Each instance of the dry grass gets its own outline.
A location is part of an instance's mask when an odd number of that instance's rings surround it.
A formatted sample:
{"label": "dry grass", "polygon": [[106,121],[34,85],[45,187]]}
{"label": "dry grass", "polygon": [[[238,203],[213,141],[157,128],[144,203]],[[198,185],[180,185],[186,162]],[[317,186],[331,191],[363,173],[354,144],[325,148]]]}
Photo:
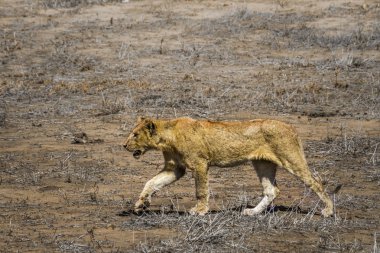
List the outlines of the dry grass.
{"label": "dry grass", "polygon": [[[332,2],[330,7],[317,7],[320,3],[281,1],[266,1],[245,3],[208,1],[132,1],[122,4],[115,0],[68,0],[6,1],[0,7],[2,27],[0,31],[0,189],[0,229],[1,246],[12,251],[111,252],[262,252],[273,251],[326,252],[378,252],[379,204],[378,188],[380,184],[378,122],[380,114],[379,23],[376,19],[377,5],[369,1],[367,10],[356,3],[344,4]],[[305,147],[310,167],[326,186],[336,205],[335,216],[329,219],[320,219],[317,198],[289,175],[278,178],[282,193],[272,209],[256,217],[242,217],[239,210],[244,206],[253,205],[259,200],[260,187],[253,174],[243,174],[239,171],[252,172],[243,166],[233,169],[213,169],[211,180],[213,211],[204,217],[189,216],[185,211],[195,203],[191,175],[157,195],[152,210],[143,216],[116,216],[118,212],[133,205],[145,181],[160,169],[161,155],[154,153],[137,162],[125,154],[120,143],[139,115],[158,117],[188,116],[213,119],[277,118],[293,122],[308,138]],[[91,141],[74,142],[72,136],[83,131]],[[350,128],[345,123],[363,126],[362,129]],[[346,20],[361,21],[345,27]],[[331,18],[343,21],[334,24]]]}
{"label": "dry grass", "polygon": [[44,7],[45,8],[72,8],[80,6],[81,7],[94,4],[102,4],[116,2],[122,2],[122,0],[39,0],[40,5]]}
{"label": "dry grass", "polygon": [[379,28],[379,23],[375,23],[365,30],[360,25],[350,32],[339,33],[335,35],[326,35],[326,32],[315,28],[309,27],[304,24],[296,27],[290,26],[286,26],[283,28],[276,29],[262,42],[267,43],[273,48],[278,49],[285,46],[293,49],[300,48],[310,48],[317,47],[332,50],[339,48],[349,49],[354,50],[354,49],[361,50],[378,49],[380,45]]}
{"label": "dry grass", "polygon": [[0,127],[4,127],[6,124],[7,112],[6,103],[3,101],[0,105]]}
{"label": "dry grass", "polygon": [[128,104],[126,99],[118,99],[118,98],[114,101],[108,98],[102,93],[102,102],[101,111],[99,115],[106,115],[119,113],[119,112],[123,111],[128,108]]}
{"label": "dry grass", "polygon": [[[315,209],[310,210],[303,218],[298,217],[297,211],[292,211],[285,213],[269,211],[262,215],[254,217],[241,216],[239,212],[234,209],[230,209],[202,217],[189,216],[188,214],[175,213],[171,214],[148,214],[136,219],[132,222],[127,222],[123,224],[124,229],[142,229],[166,227],[175,228],[176,230],[174,237],[164,240],[149,242],[140,242],[136,249],[139,252],[197,252],[201,251],[236,252],[249,252],[260,249],[260,245],[251,245],[250,238],[267,234],[276,236],[280,236],[279,231],[286,231],[286,235],[296,232],[304,235],[317,233],[320,237],[319,241],[315,241],[313,247],[322,250],[357,251],[363,249],[360,241],[351,242],[341,241],[338,236],[330,236],[335,232],[346,227],[353,225],[345,219],[337,216],[333,219],[321,219],[315,216]],[[361,227],[360,223],[354,226]]]}

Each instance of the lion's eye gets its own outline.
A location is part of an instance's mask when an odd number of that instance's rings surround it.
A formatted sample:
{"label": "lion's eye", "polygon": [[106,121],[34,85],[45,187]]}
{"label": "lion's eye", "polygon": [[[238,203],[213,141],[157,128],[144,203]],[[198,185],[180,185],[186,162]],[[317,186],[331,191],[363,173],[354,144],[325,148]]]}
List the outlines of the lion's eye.
{"label": "lion's eye", "polygon": [[135,138],[139,137],[138,136],[138,133],[134,133],[133,136]]}

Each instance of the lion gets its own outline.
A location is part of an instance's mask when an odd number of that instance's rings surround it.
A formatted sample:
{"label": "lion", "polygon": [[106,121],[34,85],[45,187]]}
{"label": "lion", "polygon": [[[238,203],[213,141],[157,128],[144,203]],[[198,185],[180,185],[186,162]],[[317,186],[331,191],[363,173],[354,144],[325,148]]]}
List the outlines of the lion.
{"label": "lion", "polygon": [[190,118],[162,119],[139,118],[136,126],[123,144],[126,150],[133,153],[133,157],[137,159],[150,150],[158,150],[162,151],[165,163],[163,170],[146,183],[134,208],[135,212],[141,212],[150,206],[152,194],[183,177],[187,168],[191,171],[195,180],[196,196],[196,205],[189,212],[193,215],[205,215],[209,210],[209,192],[208,188],[209,180],[208,172],[210,166],[227,167],[234,166],[251,161],[263,188],[263,197],[256,207],[243,209],[242,214],[251,216],[262,213],[280,193],[275,178],[277,168],[283,168],[297,177],[315,192],[325,205],[321,215],[327,217],[333,215],[333,203],[323,188],[321,183],[313,177],[307,165],[301,141],[293,127],[283,122],[270,119],[259,119],[244,121],[221,121],[197,120]]}

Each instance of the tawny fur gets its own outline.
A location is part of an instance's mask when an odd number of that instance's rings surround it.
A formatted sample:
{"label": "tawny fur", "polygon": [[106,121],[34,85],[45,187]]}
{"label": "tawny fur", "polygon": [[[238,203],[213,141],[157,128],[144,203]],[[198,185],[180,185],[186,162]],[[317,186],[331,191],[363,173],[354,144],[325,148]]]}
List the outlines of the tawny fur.
{"label": "tawny fur", "polygon": [[285,169],[300,179],[318,195],[325,205],[322,215],[327,217],[333,215],[333,205],[331,200],[325,192],[320,182],[313,177],[308,167],[301,142],[294,128],[287,124],[276,120],[264,119],[245,121],[215,122],[204,120],[196,120],[189,118],[179,118],[170,120],[139,119],[137,125],[124,143],[124,147],[129,151],[134,153],[135,158],[139,158],[142,154],[151,149],[162,150],[165,161],[165,165],[163,170],[147,182],[135,206],[135,211],[140,211],[149,206],[152,194],[163,187],[176,181],[184,175],[186,169],[191,170],[195,179],[197,204],[191,209],[190,214],[205,215],[209,209],[208,172],[209,166],[229,167],[251,161],[256,171],[263,188],[263,199],[255,208],[242,210],[244,215],[254,215],[263,212],[279,193],[275,180],[276,171],[278,167]]}

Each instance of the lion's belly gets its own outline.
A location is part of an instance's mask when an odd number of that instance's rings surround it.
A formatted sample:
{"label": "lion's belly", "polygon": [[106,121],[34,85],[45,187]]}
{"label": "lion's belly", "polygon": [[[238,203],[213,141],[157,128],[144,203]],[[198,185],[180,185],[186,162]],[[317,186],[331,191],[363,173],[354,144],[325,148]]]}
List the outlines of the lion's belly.
{"label": "lion's belly", "polygon": [[244,163],[250,160],[246,158],[239,158],[237,159],[228,159],[230,160],[217,159],[210,162],[210,165],[214,166],[223,167],[231,167],[239,165]]}
{"label": "lion's belly", "polygon": [[217,149],[210,158],[210,164],[221,167],[229,167],[234,166],[245,163],[248,161],[259,160],[265,159],[266,160],[272,160],[273,154],[269,146],[265,144],[260,145],[249,143],[252,145],[244,145],[232,148],[230,147],[226,147]]}
{"label": "lion's belly", "polygon": [[221,167],[226,167],[235,166],[246,162],[250,160],[251,156],[251,154],[255,152],[254,151],[250,149],[239,147],[240,148],[223,147],[222,148],[218,148],[215,152],[214,151],[210,158],[210,164],[213,165]]}

